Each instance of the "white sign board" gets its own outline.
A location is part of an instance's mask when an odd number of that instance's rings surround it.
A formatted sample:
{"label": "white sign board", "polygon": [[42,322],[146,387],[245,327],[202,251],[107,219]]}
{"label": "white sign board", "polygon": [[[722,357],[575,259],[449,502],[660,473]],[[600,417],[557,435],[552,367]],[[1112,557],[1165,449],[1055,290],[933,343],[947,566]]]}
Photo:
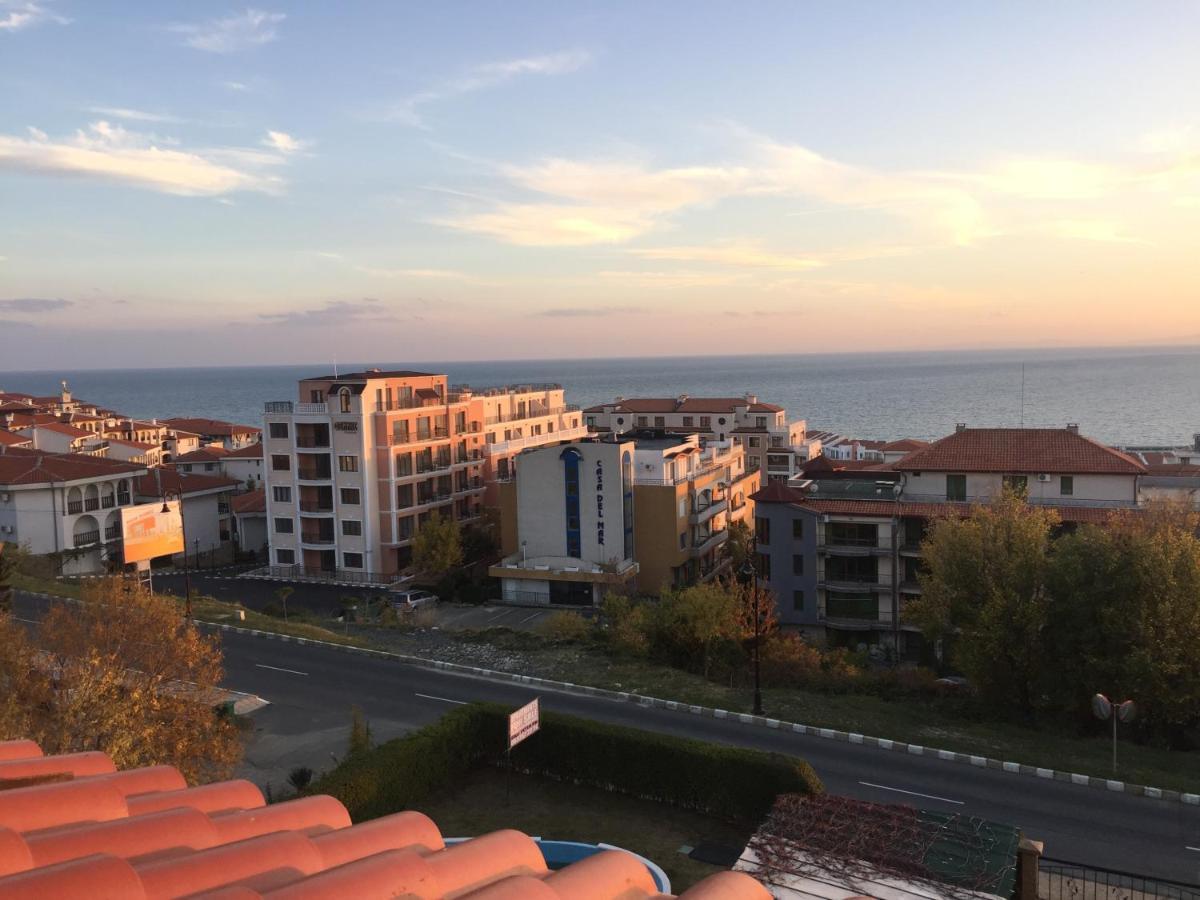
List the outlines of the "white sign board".
{"label": "white sign board", "polygon": [[537,698],[509,715],[509,750],[538,731],[540,722],[539,705]]}

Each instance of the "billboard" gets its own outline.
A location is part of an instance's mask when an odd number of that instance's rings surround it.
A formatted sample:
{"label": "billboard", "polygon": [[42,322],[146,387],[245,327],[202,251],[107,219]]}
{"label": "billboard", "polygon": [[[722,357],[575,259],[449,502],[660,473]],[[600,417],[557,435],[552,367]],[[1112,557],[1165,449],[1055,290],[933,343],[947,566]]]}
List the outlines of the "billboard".
{"label": "billboard", "polygon": [[170,554],[184,552],[183,527],[179,501],[169,501],[167,505],[167,512],[163,512],[163,503],[157,502],[121,508],[121,513],[124,563],[135,563]]}
{"label": "billboard", "polygon": [[540,723],[539,702],[537,698],[509,715],[509,750],[539,730]]}

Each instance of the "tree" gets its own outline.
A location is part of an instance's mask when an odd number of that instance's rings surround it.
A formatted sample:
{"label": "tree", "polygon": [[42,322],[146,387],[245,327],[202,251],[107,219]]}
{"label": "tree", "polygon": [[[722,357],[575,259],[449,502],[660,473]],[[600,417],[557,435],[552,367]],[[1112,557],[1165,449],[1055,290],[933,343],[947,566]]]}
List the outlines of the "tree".
{"label": "tree", "polygon": [[280,601],[285,622],[288,620],[287,603],[288,600],[295,590],[293,586],[284,586],[275,591],[275,597]]}
{"label": "tree", "polygon": [[752,558],[755,551],[754,544],[754,535],[748,524],[743,520],[735,520],[729,524],[727,538],[721,549],[723,556],[731,562],[731,570],[735,577],[747,560]]}
{"label": "tree", "polygon": [[653,613],[651,628],[653,651],[675,665],[699,671],[706,677],[710,674],[720,651],[736,650],[742,630],[739,588],[730,589],[716,583],[695,585],[678,591],[664,591]]}
{"label": "tree", "polygon": [[608,644],[617,651],[637,656],[643,656],[649,648],[648,621],[645,605],[634,602],[629,596],[611,590],[604,597],[601,607],[601,617],[606,629],[603,633]]}
{"label": "tree", "polygon": [[1168,742],[1178,742],[1182,731],[1200,722],[1200,667],[1196,663],[1196,648],[1200,646],[1200,539],[1196,539],[1200,516],[1184,507],[1158,503],[1143,511],[1123,511],[1113,515],[1104,526],[1084,526],[1056,543],[1050,580],[1053,596],[1048,633],[1057,675],[1049,689],[1064,709],[1090,720],[1088,701],[1095,692],[1138,702],[1140,728]]}
{"label": "tree", "polygon": [[460,529],[456,522],[434,513],[416,532],[412,545],[414,566],[424,575],[431,578],[439,578],[463,561],[463,549]]}
{"label": "tree", "polygon": [[115,577],[86,584],[81,603],[52,606],[37,632],[37,655],[22,630],[6,619],[0,641],[0,677],[6,701],[0,704],[0,738],[32,737],[50,754],[97,750],[108,753],[120,768],[164,764],[175,765],[192,784],[229,776],[242,751],[234,724],[215,712],[224,695],[217,687],[223,676],[218,639],[204,635],[184,619],[172,600],[156,596],[134,582]]}
{"label": "tree", "polygon": [[15,555],[8,551],[11,545],[6,542],[0,542],[0,614],[10,613],[12,608],[12,602],[14,590],[12,586],[12,578],[16,571]]}
{"label": "tree", "polygon": [[360,707],[354,706],[352,710],[352,718],[351,727],[348,739],[348,755],[352,756],[363,753],[371,749],[373,742],[373,738],[370,725]]}
{"label": "tree", "polygon": [[951,661],[965,674],[983,698],[1001,708],[1015,708],[1030,716],[1033,711],[1047,661],[1043,637],[1049,601],[1046,585],[1052,528],[1060,521],[1055,511],[1028,505],[1020,495],[1008,491],[989,504],[974,507],[966,517],[934,520],[921,547],[926,570],[919,575],[923,594],[908,605],[905,616],[931,638],[952,637]]}

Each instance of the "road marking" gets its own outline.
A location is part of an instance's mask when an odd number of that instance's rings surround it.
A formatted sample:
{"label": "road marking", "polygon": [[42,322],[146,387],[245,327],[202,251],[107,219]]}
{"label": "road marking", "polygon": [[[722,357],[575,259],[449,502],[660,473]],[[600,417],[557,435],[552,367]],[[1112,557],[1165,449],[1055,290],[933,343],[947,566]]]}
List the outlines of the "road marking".
{"label": "road marking", "polygon": [[922,793],[861,781],[858,784],[870,787],[938,801],[959,805],[964,805],[964,802]]}
{"label": "road marking", "polygon": [[459,705],[467,705],[467,701],[461,701],[414,692],[415,696],[421,697],[427,699],[454,704]]}
{"label": "road marking", "polygon": [[1192,846],[1185,846],[1185,849],[1190,850],[1188,851],[1200,852],[1200,847]]}
{"label": "road marking", "polygon": [[257,667],[280,672],[302,676],[306,676],[309,674],[300,671],[263,664],[256,664]]}
{"label": "road marking", "polygon": [[522,624],[528,621],[541,615],[542,614],[540,611],[532,614],[521,620],[518,624]]}

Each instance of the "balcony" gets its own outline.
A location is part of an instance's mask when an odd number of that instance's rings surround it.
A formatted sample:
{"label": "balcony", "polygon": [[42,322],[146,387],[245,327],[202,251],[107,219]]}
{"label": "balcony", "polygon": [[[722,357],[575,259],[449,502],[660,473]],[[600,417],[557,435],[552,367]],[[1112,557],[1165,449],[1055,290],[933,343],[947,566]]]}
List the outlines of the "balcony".
{"label": "balcony", "polygon": [[296,437],[296,447],[302,449],[327,449],[331,446],[328,436],[315,436],[303,435],[298,433]]}
{"label": "balcony", "polygon": [[335,536],[330,532],[302,532],[300,536],[300,544],[314,546],[327,546],[335,543]]}
{"label": "balcony", "polygon": [[80,548],[96,544],[100,542],[100,531],[98,529],[75,534],[73,538],[73,547]]}
{"label": "balcony", "polygon": [[106,542],[116,541],[121,539],[121,527],[118,523],[113,525],[106,526],[104,530],[104,538]]}
{"label": "balcony", "polygon": [[569,404],[564,406],[531,408],[522,413],[521,412],[484,418],[484,425],[491,425],[509,422],[560,415],[573,412],[580,412],[579,405]]}
{"label": "balcony", "polygon": [[882,581],[880,575],[858,577],[851,575],[834,574],[833,576],[823,576],[818,579],[817,587],[835,592],[850,593],[891,591],[890,581]]}
{"label": "balcony", "polygon": [[78,514],[83,512],[83,501],[69,501],[67,504],[67,514]]}
{"label": "balcony", "polygon": [[693,545],[690,551],[690,555],[694,557],[702,556],[721,545],[725,540],[727,536],[727,529],[721,529],[707,534],[696,535],[693,539]]}
{"label": "balcony", "polygon": [[131,501],[131,497],[129,493],[124,493],[118,492],[117,497],[117,502],[118,506],[130,505]]}
{"label": "balcony", "polygon": [[537,447],[565,441],[572,441],[587,437],[589,433],[587,427],[582,425],[575,428],[518,438],[513,438],[508,440],[486,445],[486,453],[493,456],[513,452],[530,447]]}
{"label": "balcony", "polygon": [[106,509],[113,508],[116,503],[116,499],[114,495],[107,495],[101,498],[101,507]]}
{"label": "balcony", "polygon": [[326,415],[328,412],[328,407],[326,403],[295,403],[295,413],[298,415]]}
{"label": "balcony", "polygon": [[879,545],[877,540],[867,540],[861,541],[850,539],[836,539],[820,544],[817,552],[833,556],[856,557],[864,557],[873,555],[890,553],[890,548]]}
{"label": "balcony", "polygon": [[709,520],[718,513],[724,511],[728,508],[728,501],[725,498],[713,500],[705,504],[694,504],[689,520],[692,524],[700,524]]}
{"label": "balcony", "polygon": [[290,401],[269,401],[264,404],[264,414],[289,415],[293,413],[293,403]]}
{"label": "balcony", "polygon": [[299,503],[299,508],[302,513],[318,514],[333,515],[333,510],[332,501],[325,501],[321,500],[315,501],[309,501],[301,500]]}

